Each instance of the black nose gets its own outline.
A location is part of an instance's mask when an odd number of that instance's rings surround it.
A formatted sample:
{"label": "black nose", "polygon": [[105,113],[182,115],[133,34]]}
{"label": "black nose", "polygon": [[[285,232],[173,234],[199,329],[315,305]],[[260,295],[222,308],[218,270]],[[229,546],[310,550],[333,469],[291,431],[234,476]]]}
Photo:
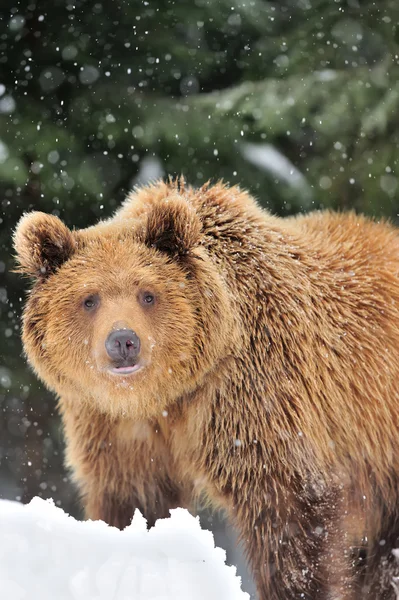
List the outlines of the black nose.
{"label": "black nose", "polygon": [[125,329],[120,329],[111,332],[108,336],[105,342],[105,345],[108,356],[115,361],[126,361],[129,359],[134,359],[138,356],[140,349],[140,340],[136,333],[131,330]]}

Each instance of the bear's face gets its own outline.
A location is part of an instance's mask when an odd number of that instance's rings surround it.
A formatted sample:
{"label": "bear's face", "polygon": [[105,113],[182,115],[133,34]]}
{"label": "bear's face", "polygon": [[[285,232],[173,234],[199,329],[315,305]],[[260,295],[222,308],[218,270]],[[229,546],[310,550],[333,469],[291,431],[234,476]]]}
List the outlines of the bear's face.
{"label": "bear's face", "polygon": [[23,327],[23,342],[28,358],[43,381],[59,394],[73,402],[83,401],[93,403],[104,412],[117,416],[123,414],[143,418],[160,415],[170,403],[201,384],[203,377],[227,354],[232,330],[230,303],[226,289],[216,267],[201,244],[201,224],[194,211],[183,200],[170,200],[153,207],[138,220],[104,224],[84,230],[71,232],[57,217],[33,212],[22,218],[15,234],[15,245],[21,271],[34,277],[35,283],[24,310]]}

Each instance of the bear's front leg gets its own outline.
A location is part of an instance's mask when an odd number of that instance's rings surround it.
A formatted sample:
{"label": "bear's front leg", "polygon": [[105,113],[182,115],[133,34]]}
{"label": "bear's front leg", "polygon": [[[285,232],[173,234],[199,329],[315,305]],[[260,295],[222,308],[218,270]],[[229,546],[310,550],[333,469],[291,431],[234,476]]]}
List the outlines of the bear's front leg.
{"label": "bear's front leg", "polygon": [[130,523],[136,508],[140,510],[151,527],[158,518],[168,517],[170,509],[183,505],[182,491],[176,480],[172,459],[162,434],[148,422],[132,422],[128,420],[111,420],[109,416],[88,409],[72,410],[70,402],[66,407],[62,406],[63,419],[67,443],[66,460],[80,491],[87,518],[95,520],[100,519],[111,525],[122,529]]}
{"label": "bear's front leg", "polygon": [[[242,498],[236,500],[233,517],[246,547],[247,557],[257,585],[259,600],[355,600],[356,596],[355,584],[350,569],[348,536],[343,527],[341,518],[342,500],[339,492],[329,491],[317,498],[308,490],[295,490],[292,486],[284,488],[274,485],[272,490],[259,490],[259,502],[249,502]],[[258,508],[263,504],[264,509]]]}

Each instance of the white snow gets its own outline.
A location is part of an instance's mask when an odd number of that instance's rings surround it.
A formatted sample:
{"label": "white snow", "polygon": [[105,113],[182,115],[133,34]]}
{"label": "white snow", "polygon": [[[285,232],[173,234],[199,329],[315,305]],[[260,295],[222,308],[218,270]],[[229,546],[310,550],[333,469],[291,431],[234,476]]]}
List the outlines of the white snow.
{"label": "white snow", "polygon": [[283,180],[295,186],[299,184],[306,185],[306,179],[287,157],[282,154],[277,148],[270,144],[263,143],[263,144],[246,143],[241,145],[241,150],[245,158],[254,165],[269,172]]}
{"label": "white snow", "polygon": [[164,172],[163,164],[161,160],[156,156],[146,156],[139,162],[139,169],[137,174],[132,181],[132,187],[145,185],[155,181],[163,177],[165,173]]}
{"label": "white snow", "polygon": [[156,526],[147,532],[145,519],[136,511],[132,524],[122,532],[99,521],[78,522],[49,501],[35,498],[27,505],[4,500],[0,502],[0,582],[1,598],[9,600],[201,600],[249,600],[249,595],[240,590],[240,579],[235,574],[235,568],[225,566],[225,551],[215,548],[212,533],[201,529],[198,520],[182,509],[171,510],[171,518],[156,521]]}
{"label": "white snow", "polygon": [[295,167],[293,163],[274,146],[266,143],[259,144],[251,143],[243,143],[240,147],[242,154],[246,160],[262,170],[270,173],[293,187],[301,188],[307,195],[311,195],[312,191],[303,174]]}

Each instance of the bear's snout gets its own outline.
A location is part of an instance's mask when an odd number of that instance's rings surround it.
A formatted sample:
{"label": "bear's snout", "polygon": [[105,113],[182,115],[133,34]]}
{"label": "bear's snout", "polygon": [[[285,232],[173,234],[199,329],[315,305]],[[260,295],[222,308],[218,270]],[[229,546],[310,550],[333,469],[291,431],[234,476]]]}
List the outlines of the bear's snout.
{"label": "bear's snout", "polygon": [[140,340],[136,333],[128,329],[119,329],[111,332],[108,336],[105,342],[105,348],[110,359],[119,366],[130,365],[134,364],[140,352]]}

